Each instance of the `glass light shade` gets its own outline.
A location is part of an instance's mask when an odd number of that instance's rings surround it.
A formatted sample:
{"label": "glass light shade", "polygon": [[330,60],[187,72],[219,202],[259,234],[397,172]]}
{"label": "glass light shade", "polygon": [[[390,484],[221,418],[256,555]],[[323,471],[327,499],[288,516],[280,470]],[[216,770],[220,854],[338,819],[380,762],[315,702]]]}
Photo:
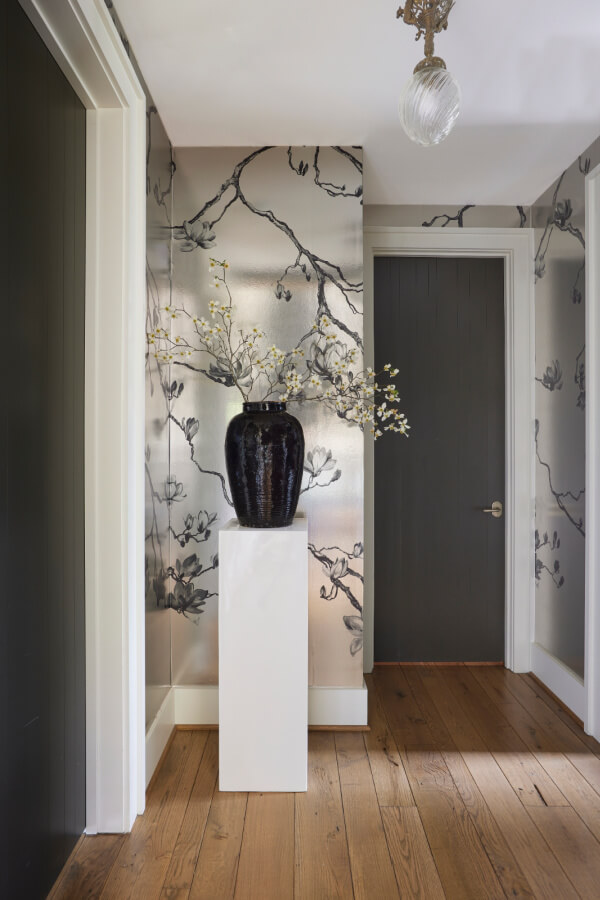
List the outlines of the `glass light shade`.
{"label": "glass light shade", "polygon": [[446,69],[439,67],[426,67],[413,74],[404,87],[400,99],[399,107],[400,121],[409,138],[424,146],[436,145],[445,139],[452,129],[460,112],[460,88],[453,76]]}

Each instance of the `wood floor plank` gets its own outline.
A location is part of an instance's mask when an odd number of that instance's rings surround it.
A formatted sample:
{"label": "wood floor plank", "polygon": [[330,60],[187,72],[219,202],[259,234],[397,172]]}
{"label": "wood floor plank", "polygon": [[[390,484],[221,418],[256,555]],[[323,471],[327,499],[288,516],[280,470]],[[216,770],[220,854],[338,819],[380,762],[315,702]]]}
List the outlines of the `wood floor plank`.
{"label": "wood floor plank", "polygon": [[420,670],[424,667],[419,665],[402,668],[405,681],[408,685],[417,707],[421,714],[426,716],[429,728],[438,750],[443,751],[455,749],[455,745],[435,705],[423,684]]}
{"label": "wood floor plank", "polygon": [[600,756],[600,742],[591,735],[586,734],[580,724],[574,718],[549,691],[545,690],[538,680],[530,673],[522,675],[522,680],[533,688],[555,714],[596,756]]}
{"label": "wood floor plank", "polygon": [[99,897],[126,836],[115,834],[86,836],[79,847],[68,868],[48,896],[47,900],[82,900]]}
{"label": "wood floor plank", "polygon": [[214,793],[189,895],[190,900],[233,900],[248,798],[248,793],[228,792],[220,792],[217,788]]}
{"label": "wood floor plank", "polygon": [[248,799],[235,893],[235,900],[293,900],[294,890],[294,807],[295,795],[290,793],[250,793]]}
{"label": "wood floor plank", "polygon": [[414,700],[407,682],[404,670],[400,667],[375,667],[373,675],[373,682],[382,702],[388,724],[393,735],[397,748],[400,752],[412,749],[422,751],[436,751],[440,749],[438,742],[434,737],[428,721]]}
{"label": "wood floor plank", "polygon": [[529,811],[531,816],[570,879],[582,898],[600,897],[600,844],[581,820],[574,810],[567,808],[537,808]]}
{"label": "wood floor plank", "polygon": [[429,722],[442,746],[448,747],[443,752],[443,758],[480,838],[482,844],[507,897],[534,898],[533,891],[482,796],[461,755],[440,718],[437,710],[432,709],[433,702],[416,668],[405,670],[405,675],[420,708],[427,713]]}
{"label": "wood floor plank", "polygon": [[409,897],[413,900],[444,900],[445,896],[418,811],[415,807],[385,807],[381,811],[387,841],[401,897]]}
{"label": "wood floor plank", "polygon": [[388,722],[404,764],[410,784],[445,893],[450,897],[490,899],[504,897],[504,893],[472,820],[449,772],[443,756],[444,744],[439,741],[444,734],[419,706],[412,693],[404,672],[398,668],[376,669],[374,681],[381,698]]}
{"label": "wood floor plank", "polygon": [[483,846],[507,897],[511,897],[531,900],[536,896],[532,887],[507,842],[502,830],[493,815],[465,762],[460,752],[445,751],[443,755],[447,766],[474,824]]}
{"label": "wood floor plank", "polygon": [[[375,689],[370,689],[368,698],[369,706],[368,720],[370,727],[370,732],[365,733],[364,737],[378,800],[380,807],[387,806],[413,807],[415,803],[402,762],[383,712],[379,695]],[[368,682],[372,687],[372,681]]]}
{"label": "wood floor plank", "polygon": [[347,836],[353,889],[356,900],[376,900],[383,897],[389,900],[400,897],[388,849],[380,811],[362,734],[338,733],[335,737],[336,750]]}
{"label": "wood floor plank", "polygon": [[164,763],[148,793],[145,815],[137,820],[131,834],[127,836],[101,895],[104,900],[124,900],[131,897],[142,897],[146,900],[159,898],[171,855],[177,839],[207,739],[207,732],[180,732],[175,735],[173,743]]}
{"label": "wood floor plank", "polygon": [[294,900],[313,900],[321,897],[330,900],[351,900],[353,894],[345,824],[340,788],[334,736],[330,733],[309,733],[308,789],[306,793],[298,793],[295,798],[295,871]]}
{"label": "wood floor plank", "polygon": [[560,750],[560,742],[543,728],[522,705],[508,688],[503,678],[482,670],[474,669],[473,673],[494,705],[507,717],[543,767],[553,779],[570,804],[577,812],[596,838],[600,840],[600,794],[593,790],[590,784],[573,764]]}
{"label": "wood floor plank", "polygon": [[574,888],[495,760],[482,744],[481,738],[472,725],[470,715],[461,703],[461,698],[451,690],[449,672],[432,668],[424,682],[464,760],[467,767],[520,867],[536,895],[547,900],[564,900],[577,897]]}
{"label": "wood floor plank", "polygon": [[216,786],[218,771],[218,732],[209,732],[207,736],[204,751],[174,849],[172,853],[161,894],[161,900],[185,900],[188,896],[192,883],[212,799]]}
{"label": "wood floor plank", "polygon": [[446,670],[447,678],[452,690],[460,697],[463,707],[468,713],[486,747],[493,755],[504,774],[523,804],[527,806],[567,806],[568,802],[555,783],[532,753],[508,720],[489,704],[489,699],[471,671],[471,667],[462,666]]}
{"label": "wood floor plank", "polygon": [[555,739],[557,746],[589,782],[596,792],[600,793],[600,759],[593,753],[588,748],[578,735],[547,705],[539,689],[531,686],[526,680],[507,670],[499,670],[501,675],[505,680],[509,688],[532,715]]}
{"label": "wood floor plank", "polygon": [[131,834],[83,837],[48,900],[78,900],[101,897],[112,900],[325,900],[393,900],[397,897],[460,900],[491,900],[504,897],[545,900],[600,897],[600,761],[595,744],[543,688],[530,678],[498,668],[454,666],[378,667],[368,679],[371,731],[364,734],[315,732],[309,736],[309,790],[301,794],[220,793],[217,782],[218,733],[179,731],[147,793],[146,813],[137,820]]}

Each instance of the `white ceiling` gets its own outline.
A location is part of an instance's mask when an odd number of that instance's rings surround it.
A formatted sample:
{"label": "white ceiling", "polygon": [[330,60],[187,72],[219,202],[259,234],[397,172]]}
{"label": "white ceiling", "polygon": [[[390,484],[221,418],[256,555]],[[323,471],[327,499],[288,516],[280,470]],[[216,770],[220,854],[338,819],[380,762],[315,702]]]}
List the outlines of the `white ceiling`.
{"label": "white ceiling", "polygon": [[600,0],[458,0],[450,16],[448,31],[436,37],[436,50],[459,81],[463,93],[462,113],[451,136],[438,147],[422,148],[412,144],[402,131],[397,116],[398,93],[422,55],[423,42],[415,43],[416,30],[395,19],[398,0],[178,0],[115,0],[115,6],[174,146],[363,145],[365,152],[365,202],[391,204],[528,204],[534,201],[562,170],[600,134]]}

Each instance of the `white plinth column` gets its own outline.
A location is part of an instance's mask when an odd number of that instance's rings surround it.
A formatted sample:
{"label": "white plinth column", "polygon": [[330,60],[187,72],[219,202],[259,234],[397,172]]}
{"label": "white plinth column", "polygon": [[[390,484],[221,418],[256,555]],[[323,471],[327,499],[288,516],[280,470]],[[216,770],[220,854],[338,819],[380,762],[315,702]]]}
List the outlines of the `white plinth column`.
{"label": "white plinth column", "polygon": [[308,580],[307,519],[298,517],[290,527],[278,529],[253,529],[240,526],[234,518],[219,532],[219,788],[225,791],[305,791],[307,787],[308,669]]}

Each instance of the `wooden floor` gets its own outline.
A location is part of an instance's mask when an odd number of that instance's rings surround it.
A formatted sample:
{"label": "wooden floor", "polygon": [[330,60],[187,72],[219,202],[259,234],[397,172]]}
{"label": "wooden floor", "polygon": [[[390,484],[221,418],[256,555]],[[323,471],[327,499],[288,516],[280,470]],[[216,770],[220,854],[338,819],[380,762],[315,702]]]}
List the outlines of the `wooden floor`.
{"label": "wooden floor", "polygon": [[179,731],[148,793],[146,810],[130,835],[86,837],[51,894],[52,900],[87,897],[216,900],[299,900],[420,898],[424,900],[515,897],[600,899],[600,746],[529,676],[518,676],[497,667],[385,667],[378,667],[369,681],[371,731],[365,734],[316,732],[309,735],[309,788],[306,794],[220,793],[217,788],[218,733]]}

